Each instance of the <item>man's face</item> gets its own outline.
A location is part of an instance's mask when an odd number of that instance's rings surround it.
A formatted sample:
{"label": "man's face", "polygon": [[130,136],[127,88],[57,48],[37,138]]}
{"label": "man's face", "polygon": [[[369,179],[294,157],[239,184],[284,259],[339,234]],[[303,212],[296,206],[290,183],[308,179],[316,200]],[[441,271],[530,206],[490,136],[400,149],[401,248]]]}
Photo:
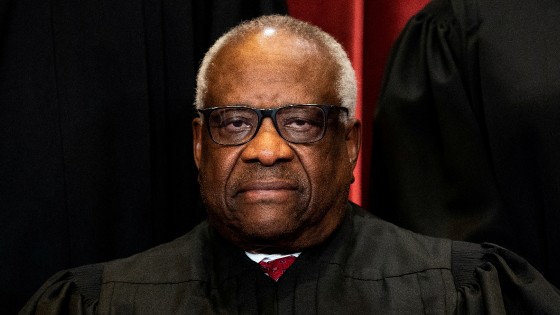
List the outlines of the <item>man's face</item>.
{"label": "man's face", "polygon": [[[193,123],[195,159],[198,167],[201,192],[211,222],[224,237],[245,250],[256,252],[286,252],[297,251],[321,242],[337,227],[344,215],[350,183],[353,179],[352,171],[359,151],[359,122],[353,119],[347,124],[341,123],[338,118],[346,113],[335,109],[329,116],[327,132],[322,140],[309,144],[292,144],[281,138],[274,127],[271,118],[265,118],[256,136],[246,144],[235,146],[217,145],[211,138],[205,125],[197,118]],[[336,75],[333,61],[315,45],[303,39],[284,33],[269,34],[259,33],[247,36],[241,43],[227,45],[215,57],[208,73],[208,90],[205,96],[205,107],[246,106],[257,108],[275,108],[292,104],[312,104],[339,105],[335,89]]]}

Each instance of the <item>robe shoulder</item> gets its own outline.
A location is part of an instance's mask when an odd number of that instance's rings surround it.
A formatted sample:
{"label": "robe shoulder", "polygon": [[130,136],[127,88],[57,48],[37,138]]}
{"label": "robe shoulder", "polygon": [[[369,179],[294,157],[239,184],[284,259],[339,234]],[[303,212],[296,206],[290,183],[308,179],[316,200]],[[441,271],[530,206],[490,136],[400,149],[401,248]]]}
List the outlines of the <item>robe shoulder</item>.
{"label": "robe shoulder", "polygon": [[[355,269],[359,272],[361,280],[386,280],[409,276],[413,274],[417,275],[422,295],[432,294],[447,295],[446,303],[453,303],[453,307],[447,308],[445,313],[468,314],[560,314],[560,292],[551,284],[532,266],[525,259],[506,249],[490,243],[478,244],[431,237],[412,232],[379,219],[361,209],[356,217],[354,227],[357,236],[355,243],[360,245],[354,251],[356,257],[350,259],[353,264],[361,264],[349,270]],[[447,289],[436,292],[435,287],[428,288],[421,284],[444,282],[448,275],[452,283]],[[435,282],[433,278],[442,278]]]}
{"label": "robe shoulder", "polygon": [[20,312],[19,315],[36,314],[46,315],[63,314],[96,314],[97,307],[101,289],[103,269],[103,264],[93,264],[59,272],[54,275],[37,291]]}
{"label": "robe shoulder", "polygon": [[43,315],[66,314],[75,314],[86,315],[99,313],[99,301],[103,299],[105,303],[107,292],[113,292],[113,283],[144,284],[175,283],[201,280],[200,273],[207,273],[203,267],[206,266],[201,253],[205,252],[202,244],[207,235],[208,224],[203,222],[185,235],[171,242],[166,243],[130,257],[92,265],[88,265],[58,272],[54,275],[37,291],[20,312],[19,315],[39,314]]}
{"label": "robe shoulder", "polygon": [[460,314],[476,310],[475,314],[560,314],[560,291],[550,283],[532,266],[525,260],[511,251],[493,244],[477,244],[453,241],[452,260],[453,277],[458,295],[458,309]]}
{"label": "robe shoulder", "polygon": [[143,252],[127,258],[111,261],[106,264],[103,276],[103,284],[114,282],[119,283],[150,284],[166,284],[192,281],[204,282],[209,276],[209,271],[206,267],[210,266],[210,257],[209,250],[211,245],[209,234],[209,227],[207,221],[204,221],[188,233],[171,242],[163,244]]}
{"label": "robe shoulder", "polygon": [[354,213],[352,237],[345,236],[350,241],[339,247],[344,261],[345,269],[357,274],[364,279],[380,279],[390,277],[396,277],[423,271],[440,269],[451,270],[451,254],[452,242],[447,239],[429,237],[403,229],[380,219],[358,207],[354,205]]}

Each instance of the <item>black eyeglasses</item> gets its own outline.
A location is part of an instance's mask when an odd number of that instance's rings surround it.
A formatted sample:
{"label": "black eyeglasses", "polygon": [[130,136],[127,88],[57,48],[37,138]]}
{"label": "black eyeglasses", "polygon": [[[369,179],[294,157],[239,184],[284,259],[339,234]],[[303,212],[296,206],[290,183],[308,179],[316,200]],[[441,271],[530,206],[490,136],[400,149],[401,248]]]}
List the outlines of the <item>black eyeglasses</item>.
{"label": "black eyeglasses", "polygon": [[280,136],[286,141],[297,144],[311,143],[316,142],[322,139],[326,132],[328,115],[330,110],[335,109],[340,109],[348,113],[348,109],[343,107],[326,105],[305,104],[301,105],[297,104],[271,109],[263,109],[238,106],[218,107],[206,109],[200,109],[197,111],[203,114],[211,137],[216,144],[227,145],[240,145],[248,142],[253,139],[258,132],[264,118],[271,117],[275,128]]}

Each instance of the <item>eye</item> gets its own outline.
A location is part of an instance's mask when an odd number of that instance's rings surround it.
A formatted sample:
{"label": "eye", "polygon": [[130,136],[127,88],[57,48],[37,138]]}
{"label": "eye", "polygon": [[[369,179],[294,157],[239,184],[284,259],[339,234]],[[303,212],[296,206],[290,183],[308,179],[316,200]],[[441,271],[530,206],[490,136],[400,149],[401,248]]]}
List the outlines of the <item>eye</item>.
{"label": "eye", "polygon": [[300,119],[298,120],[294,120],[293,124],[300,126],[302,126],[309,123],[310,122]]}
{"label": "eye", "polygon": [[283,128],[284,128],[291,131],[298,132],[305,132],[311,129],[316,128],[320,128],[322,123],[321,121],[315,121],[315,120],[303,117],[292,117],[290,118],[285,120],[283,124]]}
{"label": "eye", "polygon": [[223,121],[220,125],[220,128],[224,128],[225,129],[229,132],[238,132],[252,128],[252,124],[251,119],[246,118],[242,117],[236,117],[228,119],[227,119]]}
{"label": "eye", "polygon": [[252,110],[242,109],[223,108],[225,109],[214,111],[210,117],[211,126],[222,131],[219,132],[228,132],[232,133],[239,132],[245,130],[250,130],[256,123],[258,119]]}

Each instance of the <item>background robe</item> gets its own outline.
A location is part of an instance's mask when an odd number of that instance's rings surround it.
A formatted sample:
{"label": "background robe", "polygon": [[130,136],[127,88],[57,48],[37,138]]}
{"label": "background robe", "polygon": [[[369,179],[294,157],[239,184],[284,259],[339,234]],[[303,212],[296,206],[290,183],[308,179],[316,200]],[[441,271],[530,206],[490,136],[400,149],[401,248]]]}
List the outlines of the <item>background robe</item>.
{"label": "background robe", "polygon": [[370,209],[381,217],[405,227],[425,234],[465,240],[493,242],[510,249],[524,257],[554,284],[560,287],[560,228],[560,59],[560,2],[552,0],[525,1],[521,0],[436,0],[411,19],[393,48],[385,71],[374,122]]}

